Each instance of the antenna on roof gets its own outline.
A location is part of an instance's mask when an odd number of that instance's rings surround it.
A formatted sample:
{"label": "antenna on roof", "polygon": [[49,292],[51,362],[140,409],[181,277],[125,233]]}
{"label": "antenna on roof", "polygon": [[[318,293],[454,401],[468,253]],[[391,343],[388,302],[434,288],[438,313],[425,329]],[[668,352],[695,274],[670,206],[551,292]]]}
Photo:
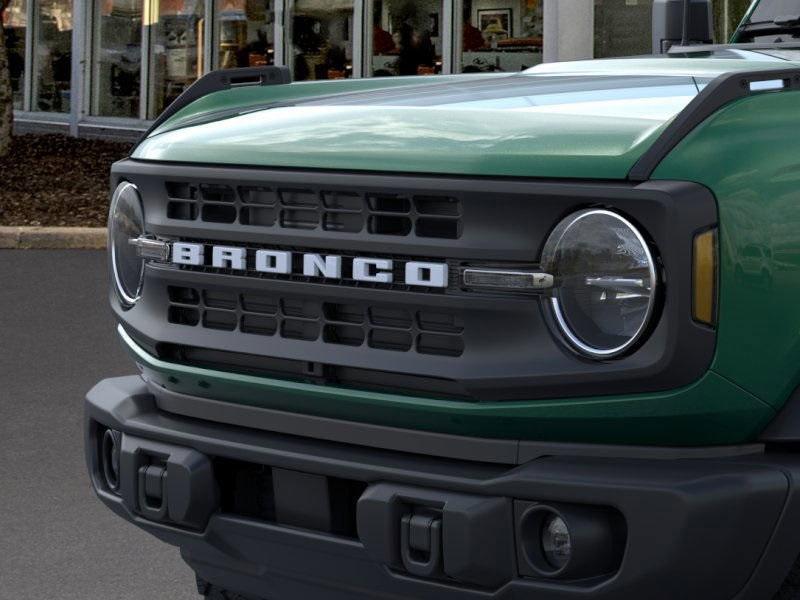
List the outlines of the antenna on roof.
{"label": "antenna on roof", "polygon": [[681,47],[690,44],[710,44],[713,40],[713,21],[712,0],[653,0],[652,18],[653,46],[653,54],[664,54],[673,46]]}

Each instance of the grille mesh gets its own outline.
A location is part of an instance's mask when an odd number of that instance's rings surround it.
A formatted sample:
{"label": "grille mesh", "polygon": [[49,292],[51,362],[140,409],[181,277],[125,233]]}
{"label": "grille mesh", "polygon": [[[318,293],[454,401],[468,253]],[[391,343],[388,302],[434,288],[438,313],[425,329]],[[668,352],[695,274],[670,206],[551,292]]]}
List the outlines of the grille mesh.
{"label": "grille mesh", "polygon": [[321,339],[324,343],[359,347],[366,344],[370,348],[402,352],[413,351],[420,354],[457,357],[464,353],[464,322],[452,313],[423,310],[413,311],[401,308],[282,297],[252,293],[241,293],[176,286],[168,286],[169,302],[167,318],[171,324],[264,336],[276,336],[286,339],[314,342]]}
{"label": "grille mesh", "polygon": [[217,184],[177,182],[165,182],[168,199],[167,218],[175,220],[230,224],[238,223],[245,226],[305,230],[322,230],[335,233],[360,233],[366,230],[368,234],[427,238],[458,239],[462,235],[461,204],[459,199],[447,196],[381,193],[377,194],[348,191],[328,191],[323,189],[255,186],[233,186]]}

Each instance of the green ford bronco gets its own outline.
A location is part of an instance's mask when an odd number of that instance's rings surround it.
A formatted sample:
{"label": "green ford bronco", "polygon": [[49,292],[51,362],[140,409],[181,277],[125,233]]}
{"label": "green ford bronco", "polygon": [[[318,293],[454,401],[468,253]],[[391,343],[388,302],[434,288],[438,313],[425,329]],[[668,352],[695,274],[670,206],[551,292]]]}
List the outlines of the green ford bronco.
{"label": "green ford bronco", "polygon": [[[800,1],[763,0],[754,4],[730,45],[708,45],[707,0],[655,1],[656,56],[543,65],[521,73],[290,83],[285,68],[265,67],[211,73],[185,92],[113,172],[110,220],[111,301],[120,334],[141,375],[101,381],[87,396],[85,421],[87,462],[95,493],[116,514],[180,549],[206,597],[262,599],[800,599],[800,43]],[[674,41],[676,3],[683,35]]]}

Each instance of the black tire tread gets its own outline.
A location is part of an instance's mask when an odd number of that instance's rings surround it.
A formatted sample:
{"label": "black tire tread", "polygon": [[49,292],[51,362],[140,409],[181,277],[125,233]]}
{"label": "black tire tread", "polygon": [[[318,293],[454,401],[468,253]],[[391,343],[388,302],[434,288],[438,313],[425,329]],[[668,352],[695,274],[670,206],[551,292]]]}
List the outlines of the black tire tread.
{"label": "black tire tread", "polygon": [[197,582],[198,593],[208,600],[267,600],[250,596],[246,596],[235,592],[231,592],[218,587],[208,582],[203,580],[198,577]]}
{"label": "black tire tread", "polygon": [[785,581],[773,600],[800,600],[800,557],[798,557]]}

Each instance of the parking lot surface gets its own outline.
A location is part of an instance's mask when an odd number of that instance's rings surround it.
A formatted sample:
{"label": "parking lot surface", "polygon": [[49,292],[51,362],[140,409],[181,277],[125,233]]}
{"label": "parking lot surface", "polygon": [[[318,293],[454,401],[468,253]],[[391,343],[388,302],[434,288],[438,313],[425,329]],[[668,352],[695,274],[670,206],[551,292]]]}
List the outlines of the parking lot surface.
{"label": "parking lot surface", "polygon": [[134,367],[118,342],[107,300],[106,252],[0,250],[0,600],[198,600],[193,574],[181,560],[178,552],[112,515],[93,495],[84,464],[82,422],[84,394],[101,378],[134,373]]}

